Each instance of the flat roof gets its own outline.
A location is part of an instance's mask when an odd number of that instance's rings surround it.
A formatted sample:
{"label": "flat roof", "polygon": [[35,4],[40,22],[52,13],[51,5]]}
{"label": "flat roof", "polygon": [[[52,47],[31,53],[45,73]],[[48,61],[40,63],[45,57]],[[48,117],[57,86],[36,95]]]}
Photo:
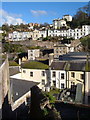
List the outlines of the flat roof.
{"label": "flat roof", "polygon": [[48,65],[41,62],[35,61],[30,61],[23,63],[21,66],[21,68],[30,69],[49,69],[49,66]]}

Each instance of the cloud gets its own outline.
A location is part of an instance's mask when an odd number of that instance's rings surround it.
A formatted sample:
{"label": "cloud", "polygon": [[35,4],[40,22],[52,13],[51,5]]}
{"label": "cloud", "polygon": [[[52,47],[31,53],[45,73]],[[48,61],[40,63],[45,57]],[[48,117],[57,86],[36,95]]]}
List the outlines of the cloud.
{"label": "cloud", "polygon": [[47,15],[47,12],[44,10],[31,10],[31,14],[32,12],[33,16],[36,16]]}
{"label": "cloud", "polygon": [[16,13],[12,14],[14,13],[9,13],[10,16],[18,18],[16,17],[22,17],[22,14],[14,14]]}
{"label": "cloud", "polygon": [[4,10],[2,9],[0,9],[0,18],[1,22],[0,25],[5,24],[3,23],[8,23],[10,26],[10,24],[17,25],[15,24],[25,23],[25,21],[24,21],[19,17],[22,15],[14,14],[10,14]]}

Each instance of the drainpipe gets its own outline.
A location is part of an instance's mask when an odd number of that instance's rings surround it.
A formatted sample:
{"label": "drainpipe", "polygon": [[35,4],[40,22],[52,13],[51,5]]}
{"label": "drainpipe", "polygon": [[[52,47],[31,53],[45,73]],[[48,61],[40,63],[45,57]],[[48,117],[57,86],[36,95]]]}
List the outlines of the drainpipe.
{"label": "drainpipe", "polygon": [[19,57],[19,70],[21,73],[21,59]]}
{"label": "drainpipe", "polygon": [[69,87],[69,70],[68,72],[68,89]]}
{"label": "drainpipe", "polygon": [[49,80],[48,85],[49,83],[49,88],[51,88],[51,67],[49,67]]}
{"label": "drainpipe", "polygon": [[68,71],[66,69],[66,89],[67,87],[67,73]]}

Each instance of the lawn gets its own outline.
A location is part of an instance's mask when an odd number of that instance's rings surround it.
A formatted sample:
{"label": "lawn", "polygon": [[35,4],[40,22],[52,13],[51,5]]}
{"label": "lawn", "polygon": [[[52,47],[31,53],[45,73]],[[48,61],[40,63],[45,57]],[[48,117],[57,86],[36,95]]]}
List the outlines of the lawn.
{"label": "lawn", "polygon": [[14,61],[9,61],[9,66],[19,66],[19,64]]}
{"label": "lawn", "polygon": [[49,66],[43,63],[35,61],[31,61],[27,62],[21,65],[22,68],[31,69],[48,69],[49,67]]}

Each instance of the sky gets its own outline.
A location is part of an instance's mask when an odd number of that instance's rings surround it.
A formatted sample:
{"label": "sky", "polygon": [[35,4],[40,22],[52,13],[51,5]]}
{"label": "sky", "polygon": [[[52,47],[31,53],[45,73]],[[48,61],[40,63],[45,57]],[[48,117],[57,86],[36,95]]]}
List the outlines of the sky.
{"label": "sky", "polygon": [[53,19],[58,18],[62,18],[62,16],[68,14],[73,16],[77,12],[78,8],[82,7],[88,4],[88,2],[3,2],[2,4],[2,8],[0,8],[0,16],[2,13],[2,21],[1,25],[2,24],[6,22],[9,24],[26,23],[32,23],[30,22],[37,23],[44,23],[46,22],[51,24],[53,20]]}

